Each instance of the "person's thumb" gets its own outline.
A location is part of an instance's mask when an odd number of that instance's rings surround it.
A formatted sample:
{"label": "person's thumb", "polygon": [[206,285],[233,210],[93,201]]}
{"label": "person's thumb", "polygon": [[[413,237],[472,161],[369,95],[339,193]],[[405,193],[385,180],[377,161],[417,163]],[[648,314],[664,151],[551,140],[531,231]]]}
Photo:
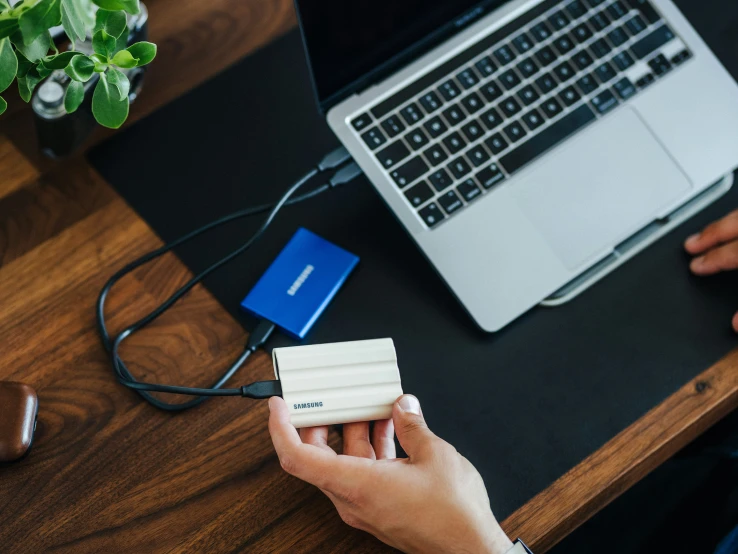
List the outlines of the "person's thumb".
{"label": "person's thumb", "polygon": [[410,458],[419,458],[429,454],[433,444],[437,437],[430,431],[424,420],[418,399],[411,395],[403,395],[395,402],[393,410],[393,418],[396,434],[400,444]]}

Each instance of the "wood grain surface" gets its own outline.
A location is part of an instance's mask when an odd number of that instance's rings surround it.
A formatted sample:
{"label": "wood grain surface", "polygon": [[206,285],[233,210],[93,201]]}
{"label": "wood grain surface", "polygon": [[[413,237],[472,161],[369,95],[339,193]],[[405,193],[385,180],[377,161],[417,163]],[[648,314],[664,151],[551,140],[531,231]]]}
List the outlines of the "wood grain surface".
{"label": "wood grain surface", "polygon": [[[155,410],[116,383],[95,329],[94,305],[98,291],[110,275],[128,261],[161,243],[151,230],[81,157],[58,165],[37,158],[27,110],[15,110],[0,123],[0,203],[0,379],[25,381],[37,389],[41,403],[35,447],[23,462],[0,467],[0,553],[53,552],[287,552],[365,553],[390,551],[368,535],[346,527],[320,492],[284,474],[268,438],[266,404],[239,399],[219,399],[184,414],[172,415]],[[738,404],[738,351],[705,372],[520,509],[503,524],[507,532],[525,538],[537,553],[545,551]],[[160,58],[151,71],[145,94],[133,109],[133,120],[146,115],[292,27],[295,20],[289,0],[149,0],[152,39],[160,44]],[[181,384],[206,385],[241,350],[246,338],[242,329],[205,289],[197,288],[184,302],[125,345],[123,354],[140,379]],[[108,312],[111,328],[118,329],[158,303],[189,275],[175,256],[168,256],[130,276],[112,292]],[[260,353],[235,382],[268,379],[272,374],[270,359]],[[330,444],[340,447],[340,438],[333,432]]]}

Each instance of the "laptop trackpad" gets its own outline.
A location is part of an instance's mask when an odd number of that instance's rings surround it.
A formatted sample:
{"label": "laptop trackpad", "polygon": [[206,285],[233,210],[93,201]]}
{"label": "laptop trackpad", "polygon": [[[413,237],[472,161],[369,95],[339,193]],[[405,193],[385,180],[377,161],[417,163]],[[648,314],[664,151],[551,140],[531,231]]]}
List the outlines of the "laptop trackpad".
{"label": "laptop trackpad", "polygon": [[575,270],[594,261],[614,246],[653,220],[661,211],[682,198],[691,187],[689,180],[633,109],[627,108],[585,131],[555,152],[516,182],[511,183],[511,190],[522,210],[543,235],[568,269]]}

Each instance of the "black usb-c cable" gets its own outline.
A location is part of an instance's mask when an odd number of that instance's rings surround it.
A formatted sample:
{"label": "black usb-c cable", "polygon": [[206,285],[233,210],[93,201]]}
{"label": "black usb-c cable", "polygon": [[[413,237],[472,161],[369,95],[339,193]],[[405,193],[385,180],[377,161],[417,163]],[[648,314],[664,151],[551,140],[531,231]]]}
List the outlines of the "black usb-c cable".
{"label": "black usb-c cable", "polygon": [[[251,334],[243,352],[231,365],[227,371],[209,388],[195,388],[147,383],[136,380],[120,357],[119,350],[122,342],[154,321],[169,309],[205,278],[247,251],[261,238],[284,207],[303,202],[351,181],[362,173],[345,148],[341,147],[328,154],[310,171],[294,184],[288,190],[277,202],[243,210],[227,215],[201,227],[174,241],[143,256],[127,265],[110,278],[99,295],[96,310],[98,331],[102,339],[103,344],[110,356],[116,377],[121,384],[135,391],[150,404],[160,409],[173,412],[186,410],[200,404],[210,397],[219,396],[237,396],[256,399],[263,399],[282,394],[280,381],[263,381],[232,389],[222,388],[254,353],[265,344],[274,331],[275,325],[268,321],[261,321]],[[105,319],[105,305],[109,292],[116,283],[136,269],[154,260],[175,248],[215,228],[236,220],[265,213],[269,213],[261,226],[244,244],[195,276],[155,309],[113,337],[109,333]],[[328,181],[309,192],[295,196],[300,189],[315,178],[333,170],[333,175]],[[198,397],[184,403],[170,403],[158,399],[150,393],[180,394]]]}

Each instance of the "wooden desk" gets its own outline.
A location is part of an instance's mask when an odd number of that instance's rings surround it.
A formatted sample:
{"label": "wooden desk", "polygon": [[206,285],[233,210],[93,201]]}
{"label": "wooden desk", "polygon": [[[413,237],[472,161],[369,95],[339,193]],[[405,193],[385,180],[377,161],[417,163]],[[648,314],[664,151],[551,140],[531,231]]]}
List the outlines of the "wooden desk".
{"label": "wooden desk", "polygon": [[[158,412],[116,384],[95,330],[94,301],[105,280],[124,263],[160,244],[159,239],[82,158],[56,165],[37,159],[27,110],[16,110],[0,122],[0,337],[0,379],[25,381],[38,389],[41,407],[35,447],[24,462],[0,468],[0,549],[4,552],[236,552],[375,552],[388,550],[368,535],[346,528],[322,493],[282,473],[266,431],[267,405],[235,399],[210,402],[194,411],[176,416]],[[706,371],[514,513],[503,525],[511,536],[523,536],[537,553],[549,548],[738,405],[738,351]],[[133,120],[146,115],[295,25],[290,0],[149,0],[152,38],[160,44],[160,57],[151,72],[145,93],[133,110]],[[243,345],[244,331],[204,289],[199,288],[182,304],[124,347],[133,371],[145,379],[176,383],[206,384]],[[189,273],[175,257],[168,257],[135,273],[113,292],[109,308],[111,326],[117,328],[167,296]],[[257,380],[271,376],[271,362],[262,353],[248,367]]]}

